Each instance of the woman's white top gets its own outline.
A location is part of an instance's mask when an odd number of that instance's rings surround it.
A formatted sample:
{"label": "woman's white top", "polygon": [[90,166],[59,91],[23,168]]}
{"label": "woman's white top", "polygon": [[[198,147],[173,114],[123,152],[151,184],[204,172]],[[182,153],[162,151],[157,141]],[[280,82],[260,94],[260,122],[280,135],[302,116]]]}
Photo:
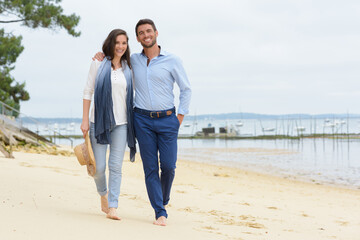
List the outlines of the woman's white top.
{"label": "woman's white top", "polygon": [[[113,111],[116,124],[117,125],[127,124],[126,96],[127,88],[127,84],[125,76],[123,72],[122,68],[120,68],[115,70],[111,69],[111,83],[112,91]],[[83,99],[92,101],[95,87],[95,81],[98,69],[102,63],[96,60],[91,62],[91,64],[87,80],[83,93]],[[94,111],[95,105],[93,104],[90,117],[90,121],[94,124]]]}

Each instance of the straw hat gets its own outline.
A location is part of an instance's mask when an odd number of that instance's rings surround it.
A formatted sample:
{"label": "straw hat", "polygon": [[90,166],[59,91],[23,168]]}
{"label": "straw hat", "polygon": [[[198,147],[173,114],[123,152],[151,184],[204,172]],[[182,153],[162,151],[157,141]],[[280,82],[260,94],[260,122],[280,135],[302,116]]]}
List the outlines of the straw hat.
{"label": "straw hat", "polygon": [[81,166],[82,165],[86,165],[87,167],[87,171],[90,176],[94,176],[96,172],[96,164],[95,159],[92,148],[89,136],[89,134],[87,133],[85,138],[85,142],[76,146],[74,149],[74,152]]}

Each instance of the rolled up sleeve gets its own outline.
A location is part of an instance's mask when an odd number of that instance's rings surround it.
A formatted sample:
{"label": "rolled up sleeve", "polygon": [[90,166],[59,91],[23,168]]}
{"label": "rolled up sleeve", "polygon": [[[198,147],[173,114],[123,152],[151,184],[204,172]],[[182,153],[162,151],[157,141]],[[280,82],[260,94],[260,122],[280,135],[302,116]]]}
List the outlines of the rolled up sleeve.
{"label": "rolled up sleeve", "polygon": [[172,74],[173,78],[174,77],[175,81],[179,87],[180,90],[179,101],[178,113],[184,115],[189,113],[189,109],[191,97],[191,86],[181,61],[178,57],[175,62]]}

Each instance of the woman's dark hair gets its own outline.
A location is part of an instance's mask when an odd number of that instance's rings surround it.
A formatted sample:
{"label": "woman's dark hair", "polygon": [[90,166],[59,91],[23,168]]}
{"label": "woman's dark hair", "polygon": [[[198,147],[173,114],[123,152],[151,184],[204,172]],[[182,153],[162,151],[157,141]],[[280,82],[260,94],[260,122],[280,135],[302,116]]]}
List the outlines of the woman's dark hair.
{"label": "woman's dark hair", "polygon": [[[111,31],[108,36],[105,40],[103,44],[102,50],[106,57],[107,55],[110,59],[111,61],[114,57],[114,51],[116,43],[116,40],[117,36],[121,35],[125,35],[128,43],[128,38],[127,32],[121,29],[115,29]],[[130,69],[131,68],[130,55],[130,49],[128,44],[126,51],[122,56],[120,61],[122,62],[125,60]]]}
{"label": "woman's dark hair", "polygon": [[138,36],[138,34],[137,30],[140,25],[148,24],[152,26],[153,30],[155,31],[157,30],[155,25],[153,21],[150,19],[142,19],[137,22],[139,23],[137,23],[135,28],[136,36]]}

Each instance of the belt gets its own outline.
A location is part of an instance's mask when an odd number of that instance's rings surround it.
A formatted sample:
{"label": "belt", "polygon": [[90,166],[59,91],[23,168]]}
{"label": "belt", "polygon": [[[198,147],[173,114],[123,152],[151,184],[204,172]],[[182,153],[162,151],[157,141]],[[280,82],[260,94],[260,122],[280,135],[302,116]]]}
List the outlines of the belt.
{"label": "belt", "polygon": [[134,112],[140,113],[140,114],[148,116],[152,118],[161,118],[166,116],[170,116],[173,113],[175,113],[175,107],[171,109],[167,110],[159,111],[150,111],[134,107]]}

